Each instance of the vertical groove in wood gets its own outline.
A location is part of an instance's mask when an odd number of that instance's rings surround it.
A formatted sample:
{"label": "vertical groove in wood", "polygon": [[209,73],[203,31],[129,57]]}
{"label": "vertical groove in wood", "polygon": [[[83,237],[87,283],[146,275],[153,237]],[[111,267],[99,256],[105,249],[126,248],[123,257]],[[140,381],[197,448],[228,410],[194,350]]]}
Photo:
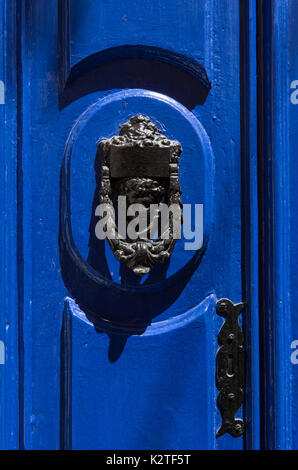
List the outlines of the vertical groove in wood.
{"label": "vertical groove in wood", "polygon": [[244,409],[244,414],[246,423],[245,444],[246,449],[259,449],[260,442],[259,419],[259,337],[258,318],[259,314],[258,295],[258,188],[257,161],[257,101],[256,88],[257,84],[256,61],[256,4],[255,0],[244,1],[240,0],[239,4],[240,12],[240,57],[241,107],[241,155],[242,173],[241,177],[242,195],[242,218],[243,222],[242,241],[242,270],[243,300],[247,303],[246,313],[243,318],[243,328],[245,335],[246,363],[246,395]]}
{"label": "vertical groove in wood", "polygon": [[69,18],[69,0],[58,0],[58,43],[59,65],[59,95],[61,95],[69,73],[70,65],[70,41]]}
{"label": "vertical groove in wood", "polygon": [[71,450],[72,446],[72,317],[67,302],[65,302],[64,306],[62,327],[61,332],[60,366],[60,450]]}

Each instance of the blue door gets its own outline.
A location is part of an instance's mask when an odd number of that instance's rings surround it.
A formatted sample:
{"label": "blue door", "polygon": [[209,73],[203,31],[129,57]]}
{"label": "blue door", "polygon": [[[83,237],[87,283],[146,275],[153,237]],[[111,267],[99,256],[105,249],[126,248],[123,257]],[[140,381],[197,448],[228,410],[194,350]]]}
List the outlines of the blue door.
{"label": "blue door", "polygon": [[[6,107],[1,106],[2,125],[0,177],[6,189],[1,194],[1,306],[1,333],[6,353],[1,375],[1,447],[28,449],[254,449],[260,446],[258,266],[258,220],[256,84],[256,1],[174,0],[76,0],[2,1],[0,15],[3,34],[0,39],[4,52],[1,64]],[[153,254],[145,243],[112,244],[98,237],[99,203],[112,200],[111,187],[118,194],[140,194],[138,201],[164,190],[165,186],[171,201],[177,197],[183,204],[182,236],[172,245]],[[244,373],[237,361],[243,353],[240,327],[221,315],[218,301],[224,297],[236,304],[247,303],[239,319],[245,338],[246,362],[245,387],[240,376]],[[230,325],[237,331],[236,357],[223,338]],[[143,163],[137,166],[131,148],[136,149]]]}

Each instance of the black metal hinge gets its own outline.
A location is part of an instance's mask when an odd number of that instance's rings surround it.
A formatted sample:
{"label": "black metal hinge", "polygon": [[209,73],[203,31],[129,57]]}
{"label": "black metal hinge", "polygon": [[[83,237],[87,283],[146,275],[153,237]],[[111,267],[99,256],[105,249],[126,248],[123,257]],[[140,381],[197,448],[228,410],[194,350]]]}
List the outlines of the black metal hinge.
{"label": "black metal hinge", "polygon": [[245,304],[241,303],[235,304],[228,299],[222,299],[217,302],[216,309],[217,314],[225,318],[225,321],[218,335],[218,343],[220,347],[217,353],[216,360],[216,385],[219,392],[217,403],[222,419],[222,423],[217,433],[216,438],[228,433],[234,437],[240,437],[245,432],[245,425],[243,420],[234,418],[237,412],[243,404],[244,396],[245,368],[245,351],[243,346],[244,340],[243,333],[238,321],[239,314],[244,310]]}

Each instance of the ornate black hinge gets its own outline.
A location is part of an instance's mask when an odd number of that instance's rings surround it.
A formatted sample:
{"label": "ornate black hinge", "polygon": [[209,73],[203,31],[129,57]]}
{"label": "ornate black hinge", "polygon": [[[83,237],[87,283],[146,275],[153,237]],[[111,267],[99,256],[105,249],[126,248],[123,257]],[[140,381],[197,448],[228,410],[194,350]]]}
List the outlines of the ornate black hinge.
{"label": "ornate black hinge", "polygon": [[243,420],[235,418],[236,413],[243,404],[244,394],[243,390],[245,378],[245,352],[243,346],[244,339],[242,330],[238,321],[238,317],[245,307],[244,303],[235,304],[228,299],[222,299],[217,302],[216,310],[218,314],[226,319],[218,335],[218,343],[220,347],[217,353],[216,362],[216,385],[219,392],[217,403],[219,409],[222,417],[222,423],[217,433],[216,438],[228,433],[234,437],[238,437],[244,434],[245,426]]}

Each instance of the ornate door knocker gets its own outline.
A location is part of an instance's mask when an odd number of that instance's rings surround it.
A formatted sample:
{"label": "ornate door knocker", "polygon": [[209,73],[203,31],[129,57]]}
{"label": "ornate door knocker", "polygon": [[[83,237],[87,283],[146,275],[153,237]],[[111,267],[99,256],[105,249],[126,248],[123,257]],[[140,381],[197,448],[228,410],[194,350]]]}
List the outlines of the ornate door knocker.
{"label": "ornate door knocker", "polygon": [[[142,275],[147,274],[156,263],[162,263],[169,259],[174,248],[176,240],[175,229],[178,224],[181,229],[182,217],[181,212],[182,206],[178,164],[182,148],[179,142],[175,140],[170,140],[158,130],[157,126],[146,117],[141,115],[137,115],[121,126],[119,135],[99,142],[99,146],[102,153],[102,167],[100,201],[105,210],[106,223],[109,228],[106,237],[116,258],[125,264],[137,274]],[[119,197],[126,197],[127,207],[135,204],[142,205],[145,211],[146,223],[146,229],[139,232],[137,237],[133,239],[128,234],[121,233],[120,225],[115,216],[115,209],[119,204]],[[160,207],[168,207],[168,221],[166,225],[160,225]],[[159,220],[159,228],[157,237],[152,239],[152,224]],[[159,207],[152,220],[152,207]],[[125,228],[127,228],[130,220],[129,215],[126,220]],[[172,210],[174,206],[178,210]]]}

